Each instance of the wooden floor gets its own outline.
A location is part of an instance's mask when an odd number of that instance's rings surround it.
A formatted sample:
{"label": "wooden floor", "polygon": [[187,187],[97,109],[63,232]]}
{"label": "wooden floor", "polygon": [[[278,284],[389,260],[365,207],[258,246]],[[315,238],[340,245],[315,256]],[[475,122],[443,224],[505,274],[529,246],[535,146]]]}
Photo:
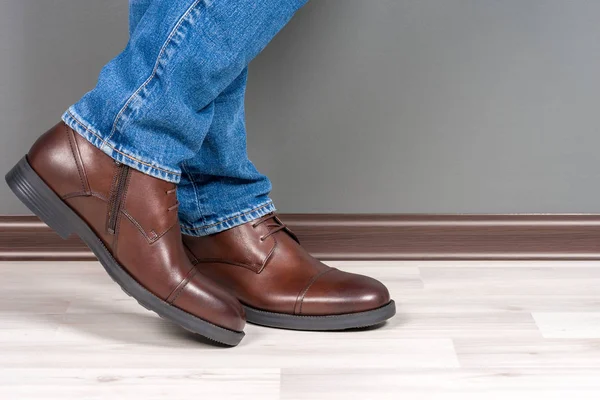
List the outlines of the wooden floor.
{"label": "wooden floor", "polygon": [[354,272],[369,274],[387,283],[398,306],[398,316],[378,329],[348,332],[316,333],[277,330],[248,325],[245,338],[237,348],[219,348],[196,338],[141,308],[111,281],[98,263],[0,263],[0,399],[207,399],[450,399],[600,399],[600,262],[333,262],[329,264]]}

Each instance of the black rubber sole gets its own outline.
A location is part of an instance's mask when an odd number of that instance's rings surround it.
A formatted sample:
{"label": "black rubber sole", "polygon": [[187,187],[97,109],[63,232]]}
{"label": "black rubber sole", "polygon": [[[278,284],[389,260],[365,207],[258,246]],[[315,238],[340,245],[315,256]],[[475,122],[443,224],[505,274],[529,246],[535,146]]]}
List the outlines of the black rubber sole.
{"label": "black rubber sole", "polygon": [[19,162],[5,177],[7,184],[19,199],[36,215],[64,239],[75,233],[83,240],[96,256],[112,279],[123,289],[125,293],[137,300],[139,304],[163,318],[176,324],[189,331],[225,345],[236,346],[242,339],[245,333],[230,330],[220,327],[186,312],[169,304],[150,292],[141,285],[123,268],[119,265],[112,255],[88,225],[65,203],[58,196],[36,173],[24,157]]}
{"label": "black rubber sole", "polygon": [[296,330],[315,331],[336,331],[374,326],[384,322],[392,317],[396,314],[396,308],[393,300],[386,305],[377,309],[357,313],[338,315],[314,316],[295,315],[269,312],[257,309],[244,305],[247,321],[254,324],[259,325],[277,328]]}

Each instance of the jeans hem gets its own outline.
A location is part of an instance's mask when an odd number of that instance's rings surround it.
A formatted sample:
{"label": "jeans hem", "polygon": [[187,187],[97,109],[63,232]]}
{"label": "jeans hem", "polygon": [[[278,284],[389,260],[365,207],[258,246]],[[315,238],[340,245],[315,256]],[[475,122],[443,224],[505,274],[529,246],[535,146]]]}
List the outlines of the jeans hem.
{"label": "jeans hem", "polygon": [[85,139],[93,145],[118,162],[135,169],[145,174],[150,175],[159,179],[178,184],[181,177],[180,173],[161,165],[156,165],[155,161],[146,159],[137,155],[133,156],[132,154],[136,154],[136,151],[119,146],[112,143],[103,138],[101,134],[74,111],[74,107],[70,107],[62,116],[62,120]]}
{"label": "jeans hem", "polygon": [[267,202],[263,203],[256,207],[238,212],[206,225],[196,226],[180,226],[182,233],[191,236],[205,236],[218,233],[255,220],[260,218],[263,216],[276,211],[275,207],[271,199]]}

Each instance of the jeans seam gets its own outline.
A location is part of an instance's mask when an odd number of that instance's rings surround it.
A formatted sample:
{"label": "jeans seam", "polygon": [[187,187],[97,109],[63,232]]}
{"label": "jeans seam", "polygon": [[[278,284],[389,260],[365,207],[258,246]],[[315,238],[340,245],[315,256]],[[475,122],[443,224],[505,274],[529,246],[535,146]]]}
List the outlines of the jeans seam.
{"label": "jeans seam", "polygon": [[186,229],[192,231],[199,231],[207,229],[230,221],[239,218],[268,207],[272,205],[273,201],[272,200],[258,207],[251,210],[228,218],[222,221],[217,222],[209,225],[205,225],[201,227],[192,227],[182,226]]}
{"label": "jeans seam", "polygon": [[202,225],[206,224],[206,222],[203,210],[200,205],[200,201],[199,199],[197,187],[191,175],[185,165],[184,161],[181,166],[183,171],[187,174],[192,186],[196,200],[196,207],[199,214],[202,219]]}
{"label": "jeans seam", "polygon": [[[163,172],[177,176],[180,176],[181,174],[176,172],[167,170],[157,166],[155,166],[124,153],[115,148],[112,144],[108,143],[104,143],[112,150],[129,159],[133,161],[138,162],[146,166]],[[72,114],[70,110],[67,110],[68,115],[77,123],[87,132],[93,135],[97,138],[104,142],[104,139],[94,132],[87,127],[87,125],[82,122]]]}
{"label": "jeans seam", "polygon": [[117,126],[124,113],[139,93],[151,83],[157,75],[165,53],[170,44],[172,43],[173,39],[186,19],[199,4],[201,0],[195,0],[178,21],[161,48],[153,69],[151,75],[146,80],[129,98],[117,115],[113,123],[113,126],[109,135],[103,142],[102,146],[106,145],[108,141],[112,138],[117,129]]}

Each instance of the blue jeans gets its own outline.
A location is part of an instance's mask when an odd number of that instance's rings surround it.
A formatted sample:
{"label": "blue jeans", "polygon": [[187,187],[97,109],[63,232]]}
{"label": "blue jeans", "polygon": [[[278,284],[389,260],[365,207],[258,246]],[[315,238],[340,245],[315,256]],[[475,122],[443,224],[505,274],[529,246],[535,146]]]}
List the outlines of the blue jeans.
{"label": "blue jeans", "polygon": [[63,120],[91,143],[117,161],[158,178],[178,183],[181,229],[186,234],[200,236],[219,232],[260,217],[275,210],[269,195],[271,184],[267,177],[259,173],[247,156],[244,105],[248,63],[259,53],[307,0],[130,0],[130,39],[125,50],[102,69],[96,87],[65,112]]}

